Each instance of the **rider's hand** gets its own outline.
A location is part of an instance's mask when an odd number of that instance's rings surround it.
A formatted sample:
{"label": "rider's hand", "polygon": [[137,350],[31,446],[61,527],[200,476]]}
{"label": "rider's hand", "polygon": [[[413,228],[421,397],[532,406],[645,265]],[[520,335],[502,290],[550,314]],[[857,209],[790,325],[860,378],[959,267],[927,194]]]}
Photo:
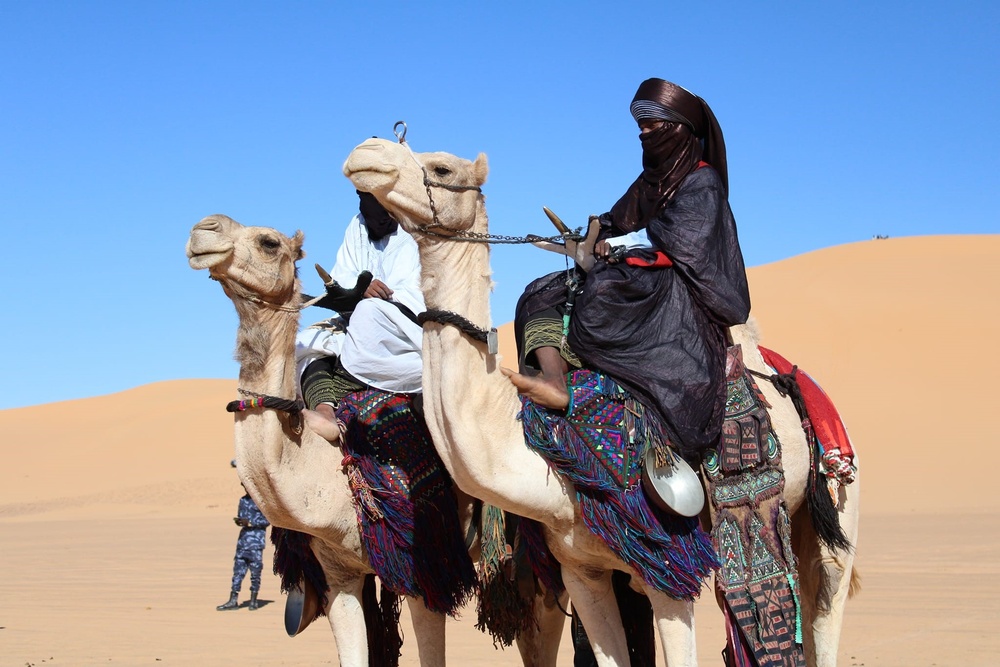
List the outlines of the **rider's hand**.
{"label": "rider's hand", "polygon": [[615,245],[610,244],[608,240],[601,240],[596,243],[594,249],[594,254],[597,258],[602,259],[609,264],[615,264],[622,260],[625,256],[626,250],[625,246]]}
{"label": "rider's hand", "polygon": [[389,300],[394,292],[384,283],[381,280],[373,279],[364,294],[364,298],[377,298]]}

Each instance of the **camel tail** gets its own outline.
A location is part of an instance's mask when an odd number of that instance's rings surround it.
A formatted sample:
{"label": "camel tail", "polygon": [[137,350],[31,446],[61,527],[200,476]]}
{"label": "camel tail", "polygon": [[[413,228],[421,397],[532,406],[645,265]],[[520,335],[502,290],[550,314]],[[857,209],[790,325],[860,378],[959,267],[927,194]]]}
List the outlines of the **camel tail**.
{"label": "camel tail", "polygon": [[861,592],[862,588],[862,578],[859,571],[856,567],[852,567],[851,576],[848,593],[848,598],[853,598]]}
{"label": "camel tail", "polygon": [[821,451],[814,441],[810,446],[811,461],[806,498],[811,520],[817,536],[822,543],[832,550],[848,552],[854,549],[850,540],[844,532],[841,525],[838,511],[828,491],[825,478],[819,473],[821,466]]}
{"label": "camel tail", "polygon": [[823,544],[832,550],[849,552],[853,550],[853,545],[844,532],[840,524],[838,512],[826,490],[825,486],[822,482],[813,486],[808,493],[807,500],[810,516],[817,536]]}

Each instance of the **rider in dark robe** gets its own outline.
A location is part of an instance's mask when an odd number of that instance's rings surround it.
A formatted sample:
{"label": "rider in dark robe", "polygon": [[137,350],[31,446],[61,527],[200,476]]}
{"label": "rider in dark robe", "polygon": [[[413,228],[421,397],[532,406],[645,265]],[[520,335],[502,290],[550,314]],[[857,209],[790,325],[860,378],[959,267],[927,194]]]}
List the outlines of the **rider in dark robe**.
{"label": "rider in dark robe", "polygon": [[609,374],[657,415],[673,445],[692,460],[719,440],[724,412],[727,327],[746,322],[750,309],[749,291],[735,223],[728,201],[728,180],[724,139],[713,112],[703,100],[679,86],[658,78],[642,82],[630,107],[641,131],[643,171],[608,213],[600,216],[601,231],[595,251],[599,261],[584,279],[573,308],[562,345],[561,316],[567,293],[565,273],[550,274],[530,284],[518,304],[516,327],[524,371],[534,366],[541,374],[511,377],[525,395],[548,407],[565,408],[569,400],[564,381],[569,365],[583,365]]}
{"label": "rider in dark robe", "polygon": [[[529,284],[517,305],[515,331],[522,371],[509,377],[522,393],[537,403],[555,409],[567,409],[569,401],[565,377],[570,367],[584,366],[607,373],[640,400],[660,422],[672,445],[691,461],[699,461],[704,450],[718,444],[725,412],[727,327],[746,322],[751,307],[745,267],[729,202],[726,154],[722,133],[711,109],[702,99],[663,79],[648,79],[641,84],[629,108],[641,130],[643,171],[607,214],[600,216],[601,230],[595,251],[598,261],[585,277],[579,269],[547,275]],[[633,666],[655,664],[655,649],[651,608],[645,597],[630,590],[624,575],[612,577]],[[587,667],[597,664],[582,627],[574,617],[574,666]]]}

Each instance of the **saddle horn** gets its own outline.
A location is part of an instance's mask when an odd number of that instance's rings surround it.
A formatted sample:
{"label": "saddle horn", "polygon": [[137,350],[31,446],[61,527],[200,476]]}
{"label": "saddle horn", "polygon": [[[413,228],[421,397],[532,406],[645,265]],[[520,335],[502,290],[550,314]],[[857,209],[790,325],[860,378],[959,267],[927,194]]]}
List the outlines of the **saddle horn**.
{"label": "saddle horn", "polygon": [[567,234],[571,231],[556,214],[545,206],[542,206],[543,210],[549,219],[559,232],[561,234]]}
{"label": "saddle horn", "polygon": [[561,243],[546,241],[532,242],[536,247],[568,256],[576,262],[584,271],[589,272],[596,262],[594,251],[600,227],[598,216],[590,216],[587,231],[585,238],[581,241],[576,241],[564,235],[570,234],[570,230],[557,215],[548,208],[543,206],[543,210],[549,219],[559,232],[565,236],[565,241]]}
{"label": "saddle horn", "polygon": [[316,263],[315,268],[318,274],[323,281],[326,286],[332,282],[332,277],[320,264]]}

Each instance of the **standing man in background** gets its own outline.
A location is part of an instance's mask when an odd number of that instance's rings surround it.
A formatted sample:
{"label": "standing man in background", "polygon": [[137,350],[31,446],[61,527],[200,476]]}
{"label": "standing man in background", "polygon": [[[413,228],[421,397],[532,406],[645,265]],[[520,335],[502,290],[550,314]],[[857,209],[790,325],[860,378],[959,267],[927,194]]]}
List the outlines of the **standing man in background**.
{"label": "standing man in background", "polygon": [[[238,595],[247,571],[251,573],[250,598],[248,608],[252,611],[261,607],[258,597],[261,584],[262,556],[265,545],[266,529],[269,523],[246,491],[239,501],[237,516],[233,520],[241,528],[236,547],[230,599],[216,609],[221,611],[239,608]],[[235,468],[235,459],[230,464]]]}

